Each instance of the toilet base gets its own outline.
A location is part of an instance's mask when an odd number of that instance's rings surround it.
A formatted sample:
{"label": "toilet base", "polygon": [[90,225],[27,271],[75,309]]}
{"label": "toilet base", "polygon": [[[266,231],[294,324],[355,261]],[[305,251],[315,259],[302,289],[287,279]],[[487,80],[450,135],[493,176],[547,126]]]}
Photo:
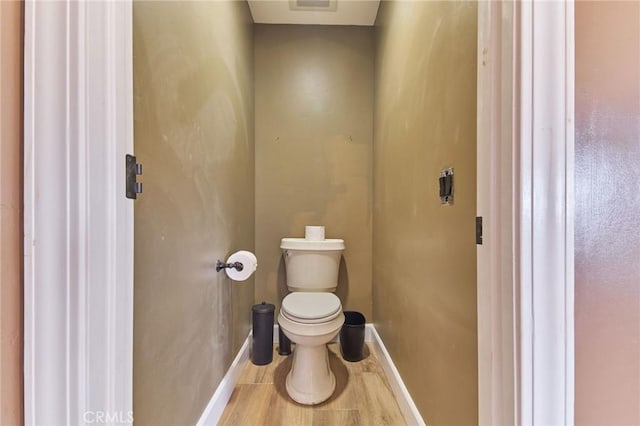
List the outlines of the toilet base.
{"label": "toilet base", "polygon": [[328,350],[326,344],[315,346],[305,346],[297,344],[293,352],[293,360],[291,369],[286,378],[286,388],[287,392],[292,399],[300,404],[309,405],[315,405],[323,402],[330,398],[334,391],[336,386],[335,376],[331,370],[329,363]]}

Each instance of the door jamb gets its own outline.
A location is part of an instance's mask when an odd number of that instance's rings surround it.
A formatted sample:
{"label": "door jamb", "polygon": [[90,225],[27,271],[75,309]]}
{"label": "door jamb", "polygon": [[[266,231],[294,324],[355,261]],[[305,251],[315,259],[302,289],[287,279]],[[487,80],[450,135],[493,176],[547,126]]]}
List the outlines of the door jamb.
{"label": "door jamb", "polygon": [[573,424],[574,382],[574,249],[573,244],[574,222],[574,2],[570,0],[564,2],[479,2],[478,83],[478,216],[484,216],[484,244],[478,247],[478,325],[479,421],[481,425],[502,424]]}

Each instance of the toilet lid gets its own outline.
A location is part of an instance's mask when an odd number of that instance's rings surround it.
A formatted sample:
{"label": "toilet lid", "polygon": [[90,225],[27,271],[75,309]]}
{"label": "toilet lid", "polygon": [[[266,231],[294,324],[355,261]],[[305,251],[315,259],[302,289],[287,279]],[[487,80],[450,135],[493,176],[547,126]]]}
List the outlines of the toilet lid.
{"label": "toilet lid", "polygon": [[286,296],[282,302],[282,312],[288,318],[294,321],[306,323],[316,323],[330,321],[339,315],[341,311],[341,303],[339,298],[332,293],[308,292],[295,292]]}

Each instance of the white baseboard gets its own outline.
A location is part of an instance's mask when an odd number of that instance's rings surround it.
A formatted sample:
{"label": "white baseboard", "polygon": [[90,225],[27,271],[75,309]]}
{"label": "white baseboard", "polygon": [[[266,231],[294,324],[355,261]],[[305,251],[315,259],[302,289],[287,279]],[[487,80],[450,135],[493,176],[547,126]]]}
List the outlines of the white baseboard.
{"label": "white baseboard", "polygon": [[[371,343],[382,366],[395,398],[408,425],[426,425],[415,405],[383,343],[373,324],[368,323],[365,327],[365,342]],[[251,334],[250,332],[229,369],[223,378],[197,423],[197,426],[211,426],[216,425],[221,417],[244,368],[249,359]],[[278,344],[278,327],[277,323],[274,327],[273,339],[274,343]],[[333,341],[339,342],[339,335]]]}
{"label": "white baseboard", "polygon": [[395,398],[404,417],[408,425],[426,425],[426,424],[414,403],[400,375],[373,324],[367,324],[366,329],[371,336],[371,340],[366,340],[372,342],[376,355],[382,366]]}
{"label": "white baseboard", "polygon": [[196,425],[199,426],[213,426],[217,424],[221,417],[235,387],[241,375],[242,371],[249,359],[250,349],[251,332],[250,332],[234,360],[211,398]]}

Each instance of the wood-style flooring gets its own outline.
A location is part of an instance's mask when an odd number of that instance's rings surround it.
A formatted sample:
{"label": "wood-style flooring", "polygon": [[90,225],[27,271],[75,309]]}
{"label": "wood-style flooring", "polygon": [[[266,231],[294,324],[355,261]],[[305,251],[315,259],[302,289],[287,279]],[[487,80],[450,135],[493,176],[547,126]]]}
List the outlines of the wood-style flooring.
{"label": "wood-style flooring", "polygon": [[329,344],[329,355],[331,368],[336,376],[336,390],[329,400],[316,406],[304,406],[293,401],[286,393],[285,384],[286,376],[291,366],[292,356],[280,356],[274,346],[273,362],[265,366],[256,366],[249,361],[226,407],[219,424],[236,426],[271,425],[406,425],[380,363],[375,354],[369,347],[365,347],[365,357],[362,361],[353,363],[342,359],[338,344]]}

